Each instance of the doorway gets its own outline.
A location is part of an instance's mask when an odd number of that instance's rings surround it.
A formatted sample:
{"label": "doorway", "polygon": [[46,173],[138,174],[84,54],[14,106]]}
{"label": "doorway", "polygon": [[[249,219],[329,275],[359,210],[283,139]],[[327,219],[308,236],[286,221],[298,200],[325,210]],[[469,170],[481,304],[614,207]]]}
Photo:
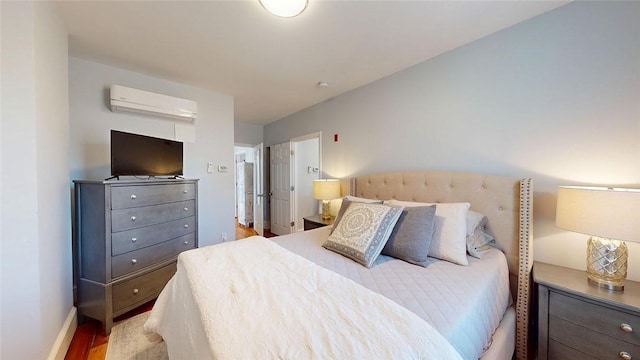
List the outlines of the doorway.
{"label": "doorway", "polygon": [[317,215],[319,206],[318,201],[313,198],[313,180],[320,179],[320,152],[319,147],[320,142],[319,137],[313,137],[308,139],[303,139],[299,141],[293,141],[294,151],[294,164],[293,168],[294,180],[294,223],[296,232],[304,230],[303,226],[304,222],[303,219],[306,216]]}
{"label": "doorway", "polygon": [[237,225],[249,229],[253,229],[259,235],[263,235],[263,204],[264,200],[263,187],[263,168],[262,164],[263,154],[263,143],[256,145],[238,145],[234,146],[235,165],[234,167],[235,187],[235,213],[237,221]]}
{"label": "doorway", "polygon": [[270,208],[271,230],[274,234],[282,235],[303,230],[303,217],[318,214],[318,202],[313,197],[313,180],[318,179],[321,172],[321,133],[315,133],[295,138],[286,143],[271,145],[270,150],[270,186],[271,204]]}

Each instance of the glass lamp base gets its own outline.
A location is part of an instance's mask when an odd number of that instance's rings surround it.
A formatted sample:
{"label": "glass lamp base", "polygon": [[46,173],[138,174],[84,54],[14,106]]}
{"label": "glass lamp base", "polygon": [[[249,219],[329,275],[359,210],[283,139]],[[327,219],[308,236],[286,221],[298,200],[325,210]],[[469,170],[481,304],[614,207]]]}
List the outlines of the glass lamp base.
{"label": "glass lamp base", "polygon": [[604,238],[594,237],[588,239],[587,254],[587,271],[589,283],[611,290],[624,290],[624,281],[627,275],[627,271],[628,251],[625,242],[621,241]]}
{"label": "glass lamp base", "polygon": [[322,212],[321,217],[323,220],[327,220],[331,219],[330,208],[330,200],[322,200]]}

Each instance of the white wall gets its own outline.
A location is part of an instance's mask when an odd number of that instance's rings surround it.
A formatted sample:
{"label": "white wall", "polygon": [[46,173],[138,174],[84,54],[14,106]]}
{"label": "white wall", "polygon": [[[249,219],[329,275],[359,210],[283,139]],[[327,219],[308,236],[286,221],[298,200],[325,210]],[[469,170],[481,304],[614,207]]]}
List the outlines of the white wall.
{"label": "white wall", "polygon": [[[297,136],[317,131],[324,132],[322,148],[323,170],[327,177],[342,177],[383,171],[428,169],[476,172],[517,177],[533,177],[535,184],[534,225],[534,248],[536,260],[584,269],[587,236],[563,231],[554,225],[557,186],[565,184],[595,184],[640,186],[640,56],[640,2],[574,2],[567,5],[340,96],[299,112],[265,127],[265,145],[276,144]],[[630,243],[630,279],[640,280],[640,244]],[[334,133],[340,134],[340,142],[333,143]]]}
{"label": "white wall", "polygon": [[313,180],[319,179],[319,172],[308,172],[308,167],[319,168],[319,138],[310,139],[294,142],[294,166],[295,196],[295,204],[297,215],[295,222],[297,231],[304,231],[304,217],[317,214],[319,207],[318,201],[313,198]]}
{"label": "white wall", "polygon": [[[234,158],[233,97],[97,63],[76,58],[70,58],[69,84],[70,88],[71,178],[101,180],[110,176],[110,155],[109,134],[112,129],[165,138],[173,138],[175,121],[149,116],[110,112],[108,105],[109,87],[115,84],[193,100],[198,103],[198,118],[195,122],[196,143],[184,143],[184,173],[186,178],[199,178],[199,211],[198,222],[200,247],[220,242],[222,233],[234,234]],[[212,162],[217,170],[218,165],[226,165],[230,170],[226,172],[207,173],[207,162]]]}
{"label": "white wall", "polygon": [[48,356],[72,306],[70,203],[68,163],[68,123],[67,32],[49,3],[18,2],[2,2],[2,74],[1,189],[1,296],[1,328],[0,359],[42,359]]}

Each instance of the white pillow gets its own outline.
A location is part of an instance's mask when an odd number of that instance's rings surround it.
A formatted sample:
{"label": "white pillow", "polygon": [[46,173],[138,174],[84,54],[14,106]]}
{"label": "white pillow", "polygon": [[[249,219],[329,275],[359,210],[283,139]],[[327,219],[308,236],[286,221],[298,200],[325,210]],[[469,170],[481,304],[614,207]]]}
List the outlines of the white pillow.
{"label": "white pillow", "polygon": [[466,218],[467,236],[466,241],[468,254],[473,257],[480,258],[489,250],[491,246],[495,246],[495,239],[490,235],[486,229],[488,220],[485,215],[469,209]]}
{"label": "white pillow", "polygon": [[461,265],[468,265],[466,240],[467,234],[467,226],[466,219],[468,211],[470,207],[470,203],[429,203],[409,202],[394,200],[388,200],[385,204],[404,207],[436,205],[436,222],[434,228],[434,232],[429,252],[429,256]]}
{"label": "white pillow", "polygon": [[477,228],[482,224],[485,225],[487,220],[486,216],[482,214],[472,210],[468,210],[466,218],[466,232],[467,236],[472,235]]}
{"label": "white pillow", "polygon": [[495,246],[495,239],[488,234],[480,230],[476,230],[473,234],[467,237],[467,250],[470,256],[480,259],[485,255],[492,246]]}

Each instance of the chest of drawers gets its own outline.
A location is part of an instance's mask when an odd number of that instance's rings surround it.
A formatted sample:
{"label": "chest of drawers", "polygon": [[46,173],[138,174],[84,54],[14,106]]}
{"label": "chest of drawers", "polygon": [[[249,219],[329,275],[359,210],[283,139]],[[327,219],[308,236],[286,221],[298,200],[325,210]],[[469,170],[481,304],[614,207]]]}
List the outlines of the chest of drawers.
{"label": "chest of drawers", "polygon": [[195,248],[198,244],[197,229],[197,180],[161,180],[131,181],[114,180],[110,181],[75,181],[74,224],[75,281],[77,288],[77,303],[80,319],[87,317],[102,321],[106,335],[110,333],[114,318],[156,297],[175,272],[177,255],[183,251]]}
{"label": "chest of drawers", "polygon": [[640,358],[640,284],[626,280],[624,291],[611,291],[588,284],[585,272],[537,262],[534,265],[534,279],[538,287],[538,359],[625,359]]}

